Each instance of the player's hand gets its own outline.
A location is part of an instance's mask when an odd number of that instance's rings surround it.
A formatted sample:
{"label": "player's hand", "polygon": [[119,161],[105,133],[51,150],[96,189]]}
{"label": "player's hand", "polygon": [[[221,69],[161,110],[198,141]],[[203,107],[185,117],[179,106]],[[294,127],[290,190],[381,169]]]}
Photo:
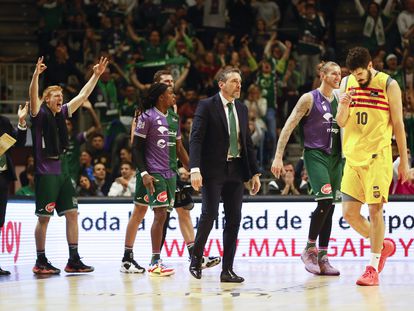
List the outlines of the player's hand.
{"label": "player's hand", "polygon": [[39,57],[36,65],[34,74],[37,75],[39,75],[47,69],[47,67],[43,62],[44,59],[43,56],[41,57]]}
{"label": "player's hand", "polygon": [[349,106],[352,100],[352,96],[351,93],[347,92],[346,93],[342,93],[339,98],[339,103],[342,105]]}
{"label": "player's hand", "polygon": [[199,191],[202,186],[202,176],[200,172],[195,172],[191,173],[191,184],[194,190]]}
{"label": "player's hand", "polygon": [[145,187],[149,192],[152,195],[155,191],[154,183],[155,179],[154,177],[148,174],[147,174],[145,175],[144,175],[142,179],[143,179],[143,184]]}
{"label": "player's hand", "polygon": [[398,180],[402,181],[401,182],[401,184],[403,184],[408,181],[408,177],[409,169],[408,163],[402,163],[406,161],[401,161],[398,167]]}
{"label": "player's hand", "polygon": [[271,171],[276,178],[280,178],[281,173],[283,176],[285,173],[285,172],[282,159],[275,157],[275,158],[272,163],[271,170]]}
{"label": "player's hand", "polygon": [[24,106],[22,108],[22,105],[19,105],[18,109],[18,113],[19,124],[23,124],[25,123],[25,119],[28,113],[28,107],[29,103],[30,102],[26,101]]}
{"label": "player's hand", "polygon": [[105,70],[109,61],[108,60],[106,57],[101,57],[98,64],[94,65],[93,70],[95,75],[100,76]]}

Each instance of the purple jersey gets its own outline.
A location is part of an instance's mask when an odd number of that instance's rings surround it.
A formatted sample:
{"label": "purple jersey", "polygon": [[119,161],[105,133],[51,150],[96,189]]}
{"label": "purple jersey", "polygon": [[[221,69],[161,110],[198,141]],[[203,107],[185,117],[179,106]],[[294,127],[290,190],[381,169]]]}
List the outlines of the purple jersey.
{"label": "purple jersey", "polygon": [[176,174],[177,166],[176,144],[176,140],[181,138],[179,123],[179,116],[171,109],[168,110],[167,114],[163,114],[156,107],[149,109],[140,115],[134,134],[145,139],[145,158],[146,168],[149,173],[158,173],[167,178],[171,178]]}
{"label": "purple jersey", "polygon": [[[32,125],[33,146],[35,162],[36,174],[45,175],[57,175],[61,174],[61,160],[48,158],[44,156],[43,148],[44,144],[44,139],[42,135],[42,125],[43,119],[47,117],[46,112],[41,108],[38,113],[35,117],[31,117]],[[67,104],[62,106],[62,111],[64,118],[70,118]]]}

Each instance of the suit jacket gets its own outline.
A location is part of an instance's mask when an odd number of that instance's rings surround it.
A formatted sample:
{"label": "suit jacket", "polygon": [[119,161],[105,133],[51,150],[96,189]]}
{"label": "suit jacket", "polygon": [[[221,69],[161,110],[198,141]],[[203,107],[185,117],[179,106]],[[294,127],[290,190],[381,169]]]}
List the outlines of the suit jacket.
{"label": "suit jacket", "polygon": [[[194,116],[190,142],[190,168],[199,167],[203,178],[218,178],[223,176],[226,169],[227,156],[230,142],[227,119],[221,99],[218,93],[209,98],[200,101]],[[241,156],[243,164],[243,179],[246,181],[259,172],[256,160],[256,154],[251,139],[248,124],[248,110],[246,106],[237,100],[235,102],[239,124],[240,132],[239,139],[241,146]]]}
{"label": "suit jacket", "polygon": [[[13,137],[17,140],[15,146],[24,146],[26,142],[26,138],[27,130],[21,130],[19,129],[16,131],[11,124],[9,119],[3,116],[0,116],[0,136],[6,133]],[[14,166],[11,155],[11,148],[6,151],[7,169],[5,173],[8,180],[12,181],[16,180],[16,176]]]}

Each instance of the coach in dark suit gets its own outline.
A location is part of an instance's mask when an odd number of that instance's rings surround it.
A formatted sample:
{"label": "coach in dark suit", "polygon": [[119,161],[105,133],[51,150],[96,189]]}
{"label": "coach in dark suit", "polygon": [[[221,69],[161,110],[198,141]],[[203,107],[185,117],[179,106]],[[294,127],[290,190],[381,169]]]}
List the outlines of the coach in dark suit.
{"label": "coach in dark suit", "polygon": [[205,245],[214,222],[217,217],[220,198],[224,201],[225,225],[223,233],[223,244],[224,252],[222,265],[221,282],[235,282],[240,283],[245,280],[233,272],[233,264],[236,248],[236,244],[241,218],[241,210],[244,188],[243,182],[250,180],[251,188],[251,194],[256,194],[260,188],[259,172],[256,161],[255,151],[251,139],[248,124],[248,108],[235,99],[240,98],[241,82],[240,70],[233,68],[222,70],[218,75],[219,93],[199,102],[193,122],[190,144],[191,183],[195,190],[202,189],[202,211],[195,240],[194,251],[190,266],[190,273],[197,279],[201,279],[201,262]]}
{"label": "coach in dark suit", "polygon": [[[4,155],[0,155],[0,228],[2,228],[4,224],[5,220],[6,209],[8,197],[8,192],[10,183],[16,180],[15,168],[10,154],[10,149],[8,149]],[[27,115],[28,108],[28,104],[27,102],[23,109],[20,105],[18,112],[19,121],[17,133],[14,129],[9,119],[3,116],[0,116],[0,136],[6,133],[16,139],[16,145],[20,146],[24,146],[26,142],[26,138],[27,130],[25,119]],[[0,276],[10,275],[10,272],[0,268]]]}

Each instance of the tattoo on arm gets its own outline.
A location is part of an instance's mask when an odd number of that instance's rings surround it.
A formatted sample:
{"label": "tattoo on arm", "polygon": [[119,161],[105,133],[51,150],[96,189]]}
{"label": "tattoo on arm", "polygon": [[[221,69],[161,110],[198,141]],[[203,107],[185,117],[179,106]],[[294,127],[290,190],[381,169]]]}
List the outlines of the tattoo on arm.
{"label": "tattoo on arm", "polygon": [[312,106],[312,99],[311,94],[307,93],[301,97],[297,103],[288,119],[285,124],[282,130],[278,141],[276,153],[275,157],[277,156],[282,157],[290,136],[293,131],[300,121],[310,110]]}

